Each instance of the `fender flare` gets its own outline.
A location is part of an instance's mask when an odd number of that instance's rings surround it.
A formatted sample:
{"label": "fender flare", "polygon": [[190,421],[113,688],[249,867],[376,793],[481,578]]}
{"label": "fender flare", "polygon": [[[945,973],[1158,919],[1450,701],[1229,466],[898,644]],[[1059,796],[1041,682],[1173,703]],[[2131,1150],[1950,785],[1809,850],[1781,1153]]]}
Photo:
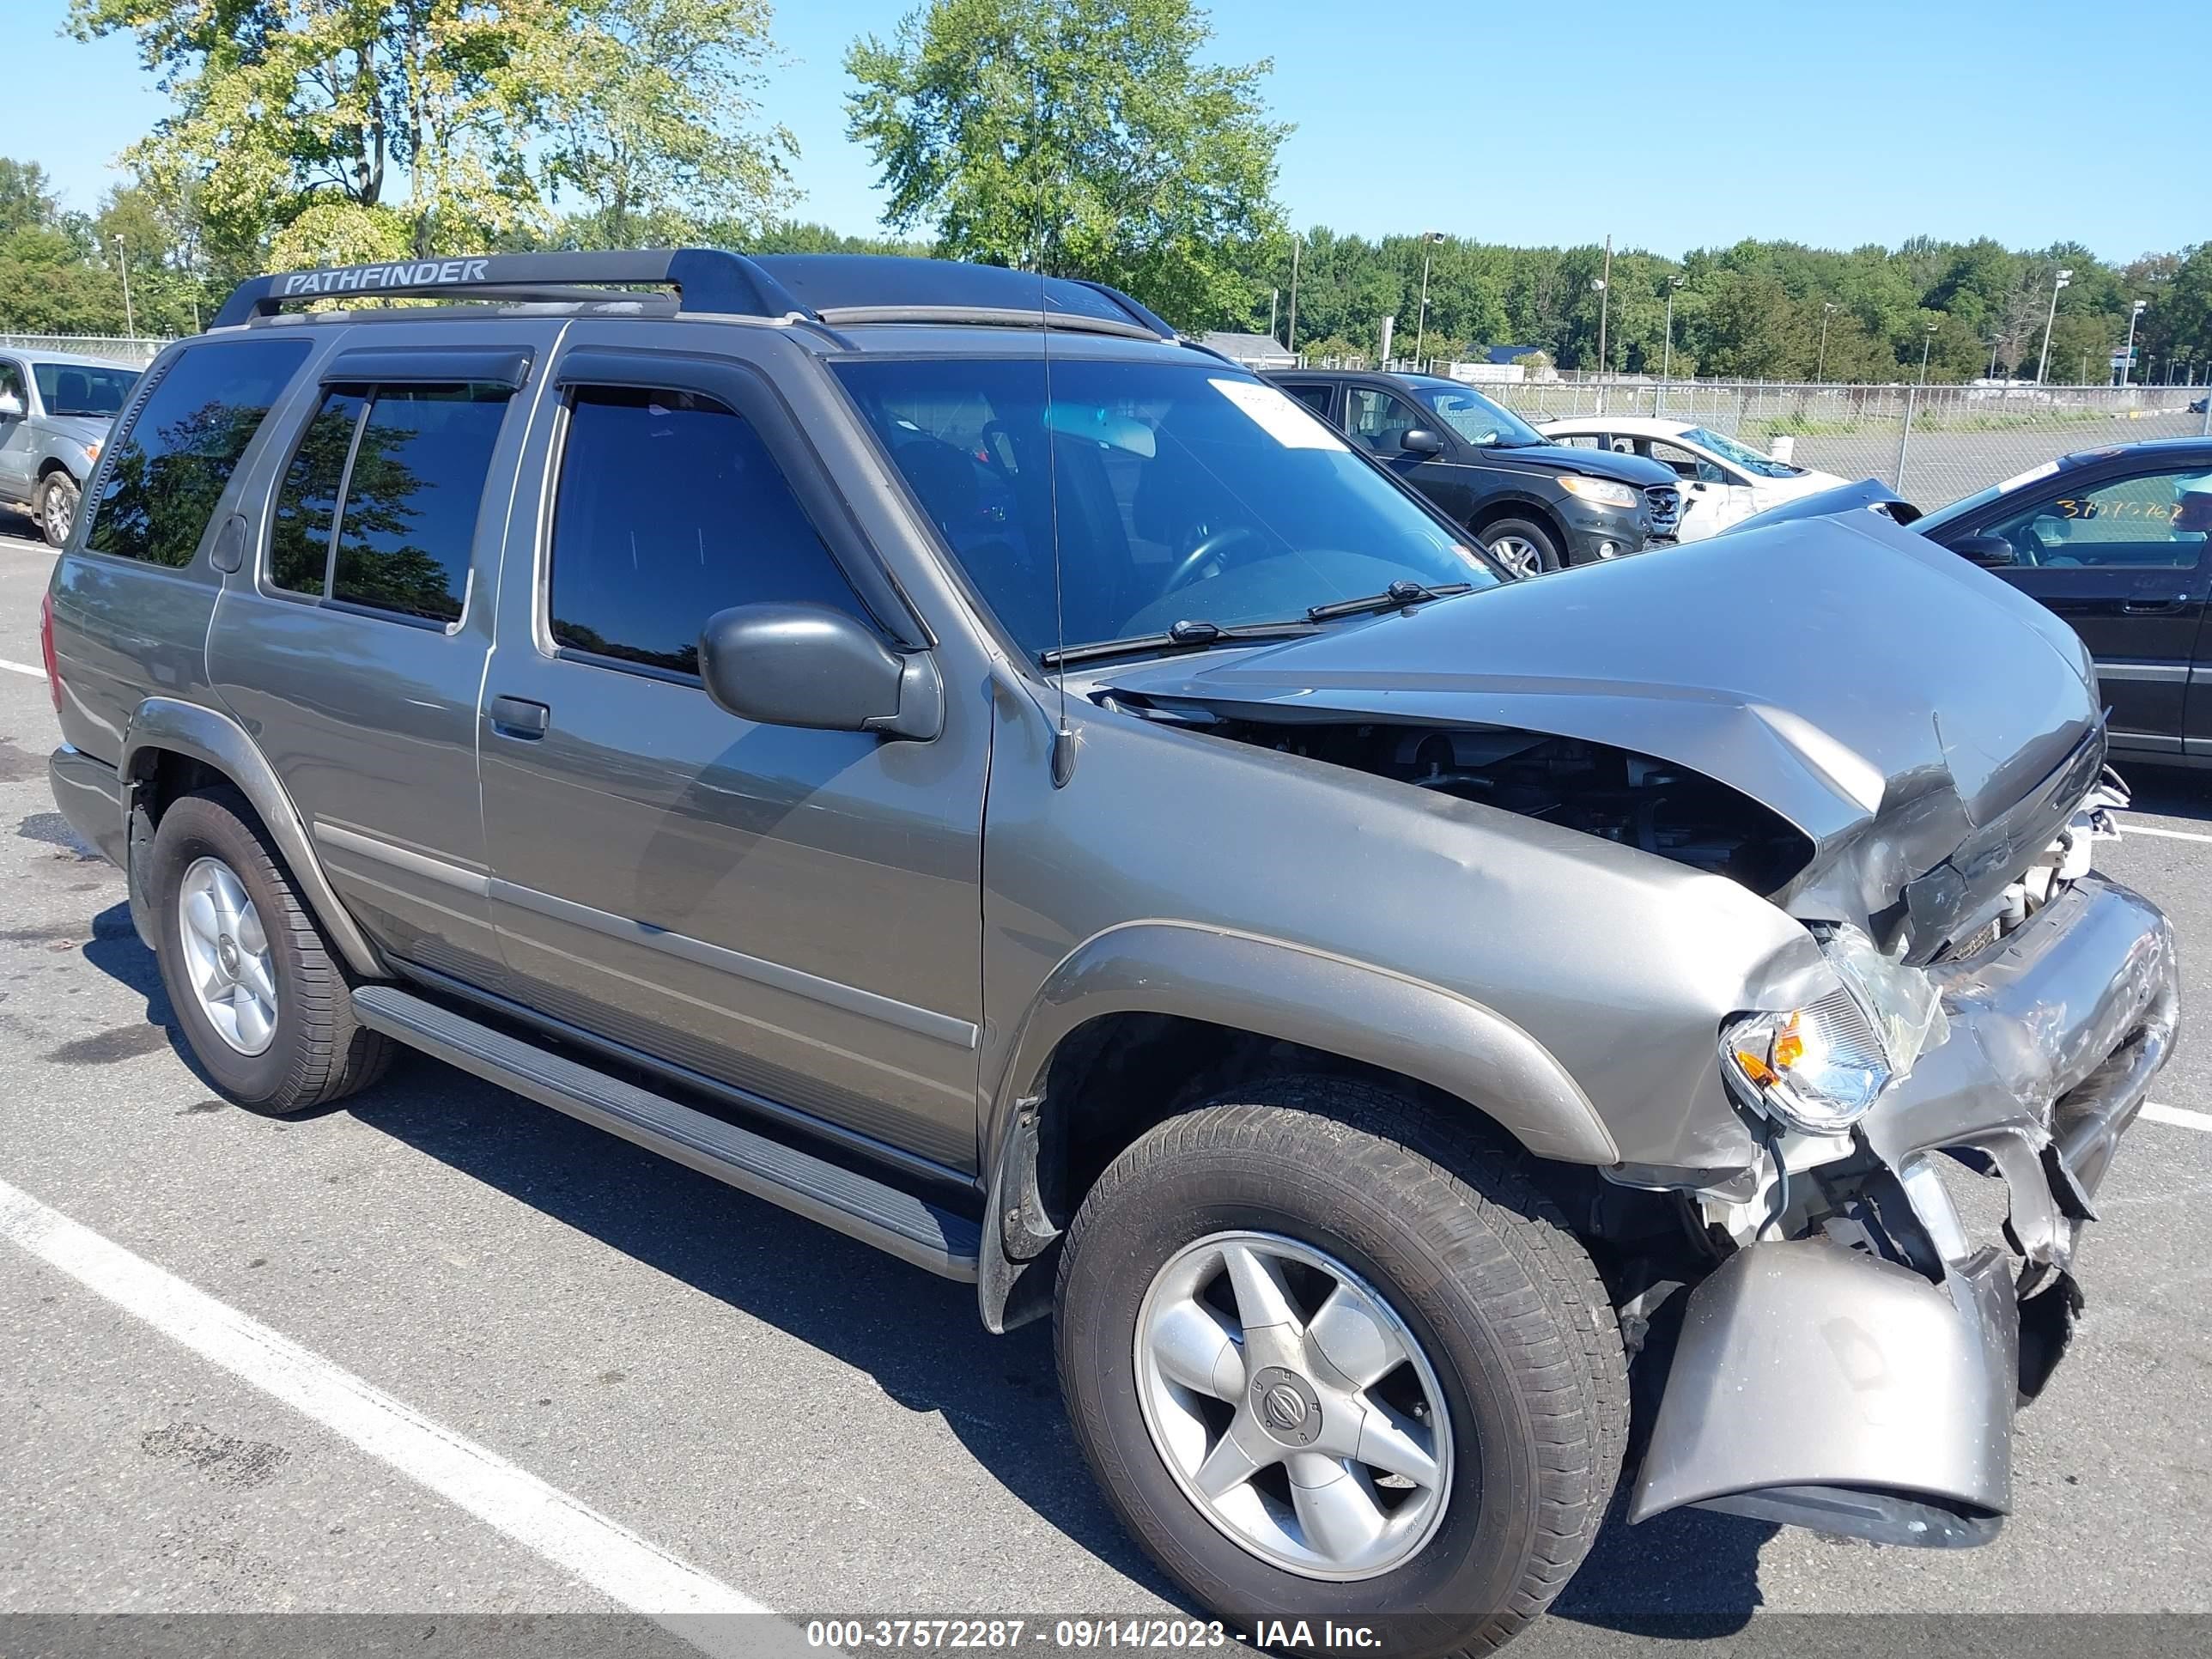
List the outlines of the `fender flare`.
{"label": "fender flare", "polygon": [[228,715],[198,704],[173,698],[149,697],[135,708],[125,732],[119,769],[125,784],[125,817],[136,811],[137,790],[151,777],[158,754],[169,751],[198,759],[222,773],[246,797],[277,847],[301,895],[350,969],[367,978],[389,978],[391,972],[331,886],[297,810],[275,772],[246,731]]}
{"label": "fender flare", "polygon": [[1096,934],[1069,953],[1044,981],[1021,1020],[986,1121],[982,1161],[990,1184],[979,1283],[986,1323],[995,1331],[1042,1310],[1026,1304],[1009,1319],[1008,1296],[1023,1267],[1057,1237],[1038,1193],[1036,1158],[1047,1072],[1062,1040],[1101,1015],[1142,1012],[1183,1017],[1303,1045],[1414,1079],[1470,1103],[1537,1157],[1589,1166],[1620,1161],[1613,1137],[1572,1076],[1533,1036],[1494,1009],[1446,988],[1294,942],[1213,926],[1158,920],[1124,923]]}

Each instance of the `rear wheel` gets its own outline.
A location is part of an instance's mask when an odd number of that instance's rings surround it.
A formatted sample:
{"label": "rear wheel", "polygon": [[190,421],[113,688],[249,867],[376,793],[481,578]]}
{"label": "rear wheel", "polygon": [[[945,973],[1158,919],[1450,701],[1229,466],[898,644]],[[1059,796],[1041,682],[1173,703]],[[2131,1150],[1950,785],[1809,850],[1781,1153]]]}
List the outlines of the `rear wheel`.
{"label": "rear wheel", "polygon": [[348,981],[243,798],[227,789],[180,798],[163,811],[151,846],[148,887],[153,899],[159,963],[165,988],[195,1056],[219,1090],[238,1104],[275,1115],[305,1110],[364,1087],[384,1072],[392,1054],[389,1040],[356,1024]]}
{"label": "rear wheel", "polygon": [[45,539],[52,547],[60,548],[66,544],[78,508],[80,494],[76,483],[64,472],[55,471],[41,483],[35,505],[36,516]]}
{"label": "rear wheel", "polygon": [[1165,1122],[1129,1147],[1090,1191],[1066,1240],[1059,1285],[1060,1380],[1079,1442],[1122,1521],[1170,1574],[1222,1617],[1378,1621],[1392,1650],[1425,1655],[1497,1645],[1542,1611],[1569,1578],[1601,1523],[1618,1473],[1626,1423],[1626,1361],[1607,1298],[1586,1253],[1510,1160],[1415,1103],[1364,1084],[1317,1077],[1251,1088]]}

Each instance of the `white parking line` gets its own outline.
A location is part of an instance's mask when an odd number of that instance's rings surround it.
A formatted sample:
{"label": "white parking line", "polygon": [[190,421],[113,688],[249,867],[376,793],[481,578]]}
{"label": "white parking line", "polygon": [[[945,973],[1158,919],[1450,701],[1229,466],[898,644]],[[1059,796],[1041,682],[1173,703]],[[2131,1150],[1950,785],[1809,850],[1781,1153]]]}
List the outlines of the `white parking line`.
{"label": "white parking line", "polygon": [[2146,825],[2124,818],[2120,821],[2123,837],[2130,835],[2144,835],[2157,837],[2212,843],[2212,835],[2168,830]]}
{"label": "white parking line", "polygon": [[2140,1115],[2144,1119],[2212,1133],[2212,1114],[2147,1102],[2141,1109]]}
{"label": "white parking line", "polygon": [[[629,1609],[659,1621],[687,1640],[718,1648],[738,1634],[726,1623],[702,1622],[702,1615],[767,1613],[761,1605],[486,1449],[423,1417],[401,1401],[0,1180],[0,1234],[169,1338],[296,1410]],[[756,1629],[751,1647],[788,1645]]]}
{"label": "white parking line", "polygon": [[47,678],[43,669],[36,665],[20,663],[0,658],[0,669],[44,680]]}

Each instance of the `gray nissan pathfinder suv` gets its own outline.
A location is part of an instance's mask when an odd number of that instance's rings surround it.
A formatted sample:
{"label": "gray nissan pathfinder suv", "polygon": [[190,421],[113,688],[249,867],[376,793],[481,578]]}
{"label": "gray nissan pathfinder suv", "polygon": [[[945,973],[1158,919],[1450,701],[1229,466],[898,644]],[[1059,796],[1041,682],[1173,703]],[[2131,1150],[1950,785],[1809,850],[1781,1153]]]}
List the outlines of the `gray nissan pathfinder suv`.
{"label": "gray nissan pathfinder suv", "polygon": [[[362,1088],[410,1046],[957,1279],[994,1330],[1051,1312],[1074,1430],[1114,1509],[1194,1600],[1221,1615],[1369,1623],[1416,1655],[1495,1645],[1543,1610],[1581,1560],[1625,1471],[1630,1521],[1691,1504],[1906,1545],[1980,1542],[2009,1510],[2012,1413],[2043,1384],[2074,1326],[2081,1224],[2175,1032],[2175,951],[2160,913],[2089,867],[2115,792],[2090,660],[2061,622],[1960,559],[1871,515],[1800,523],[1525,582],[1299,404],[1097,285],[925,260],[689,252],[471,257],[261,277],[150,368],[101,460],[48,595],[45,644],[63,737],[52,779],[69,819],[127,870],[132,912],[205,1074],[242,1107],[292,1114]],[[2010,1224],[1984,1237],[1938,1171],[2005,1185]],[[443,309],[345,307],[390,294],[453,301]]]}

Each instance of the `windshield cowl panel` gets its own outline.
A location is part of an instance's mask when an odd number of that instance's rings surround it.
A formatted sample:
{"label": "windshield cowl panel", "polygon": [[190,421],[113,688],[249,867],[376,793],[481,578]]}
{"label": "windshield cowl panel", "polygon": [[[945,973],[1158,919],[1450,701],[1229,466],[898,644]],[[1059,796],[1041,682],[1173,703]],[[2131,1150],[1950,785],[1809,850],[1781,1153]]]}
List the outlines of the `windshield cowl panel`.
{"label": "windshield cowl panel", "polygon": [[1393,584],[1497,586],[1501,578],[1455,531],[1346,446],[1339,434],[1279,390],[1223,363],[1054,356],[1051,361],[993,356],[844,359],[832,368],[953,560],[1008,634],[1033,660],[1056,648],[1166,634],[1182,622],[1220,628],[1304,620],[1311,608],[1389,591]]}

